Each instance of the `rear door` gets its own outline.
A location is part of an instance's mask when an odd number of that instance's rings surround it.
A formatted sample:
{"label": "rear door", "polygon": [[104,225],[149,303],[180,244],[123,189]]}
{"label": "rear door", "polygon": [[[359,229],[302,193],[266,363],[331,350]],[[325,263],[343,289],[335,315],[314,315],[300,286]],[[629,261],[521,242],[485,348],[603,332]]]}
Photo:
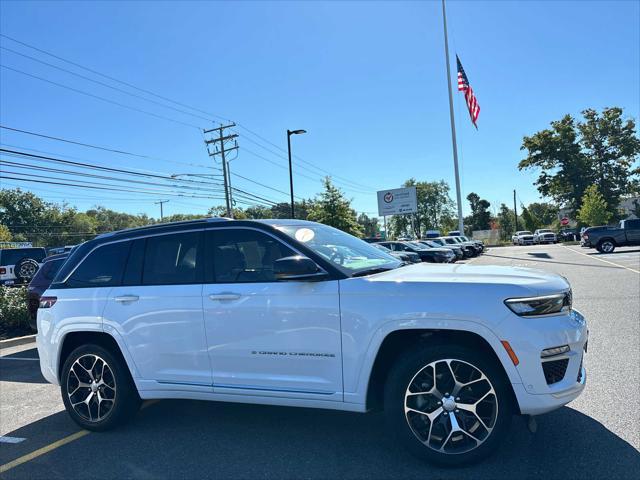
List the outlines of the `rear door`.
{"label": "rear door", "polygon": [[165,234],[134,240],[121,286],[114,287],[110,293],[104,315],[106,329],[114,328],[124,340],[140,375],[148,388],[179,389],[201,388],[211,390],[212,376],[205,337],[202,308],[202,230],[189,232]]}
{"label": "rear door", "polygon": [[298,254],[278,239],[266,232],[251,228],[226,228],[207,231],[207,276],[203,294],[206,334],[213,371],[215,393],[220,393],[307,398],[314,397],[329,400],[342,400],[342,383],[339,296],[337,280],[311,282],[303,281],[276,281],[274,274],[274,260]]}

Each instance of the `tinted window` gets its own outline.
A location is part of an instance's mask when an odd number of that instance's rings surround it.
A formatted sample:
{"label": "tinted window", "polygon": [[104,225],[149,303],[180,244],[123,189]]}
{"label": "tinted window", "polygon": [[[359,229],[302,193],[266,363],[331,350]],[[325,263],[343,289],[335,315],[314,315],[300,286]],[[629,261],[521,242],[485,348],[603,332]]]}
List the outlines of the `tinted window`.
{"label": "tinted window", "polygon": [[133,241],[129,254],[127,263],[123,277],[122,284],[126,286],[133,285],[140,285],[142,281],[142,274],[145,251],[146,243],[146,239],[140,239]]}
{"label": "tinted window", "polygon": [[84,259],[66,282],[66,286],[72,288],[99,287],[119,285],[121,281],[124,267],[131,242],[119,242],[117,243],[109,244],[99,247],[92,252]]}
{"label": "tinted window", "polygon": [[44,263],[40,270],[43,277],[48,280],[51,281],[66,259],[63,259],[48,261]]}
{"label": "tinted window", "polygon": [[625,228],[628,229],[640,229],[640,219],[633,219],[631,220],[626,220],[625,223]]}
{"label": "tinted window", "polygon": [[201,282],[200,276],[199,246],[200,232],[193,232],[152,237],[147,239],[144,260],[142,283],[146,285],[177,284],[189,284]]}
{"label": "tinted window", "polygon": [[225,229],[208,231],[208,254],[209,270],[207,276],[209,282],[224,283],[269,282],[275,281],[274,268],[274,262],[281,258],[296,255],[296,253],[276,239],[264,233],[255,230],[235,229]]}
{"label": "tinted window", "polygon": [[5,249],[0,252],[0,265],[14,265],[22,259],[25,258],[30,258],[40,262],[46,257],[46,252],[44,248],[22,248],[18,249]]}

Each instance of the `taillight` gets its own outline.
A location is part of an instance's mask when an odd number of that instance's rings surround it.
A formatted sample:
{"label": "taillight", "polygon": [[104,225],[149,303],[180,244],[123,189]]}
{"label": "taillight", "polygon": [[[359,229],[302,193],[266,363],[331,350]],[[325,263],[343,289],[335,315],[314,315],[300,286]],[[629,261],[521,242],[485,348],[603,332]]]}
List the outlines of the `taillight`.
{"label": "taillight", "polygon": [[583,234],[583,238],[586,239],[590,238],[589,237],[588,234]]}
{"label": "taillight", "polygon": [[0,274],[6,274],[6,268],[2,267],[0,267]]}
{"label": "taillight", "polygon": [[39,304],[39,308],[50,308],[56,303],[57,299],[57,297],[53,296],[48,296],[46,297],[41,297]]}

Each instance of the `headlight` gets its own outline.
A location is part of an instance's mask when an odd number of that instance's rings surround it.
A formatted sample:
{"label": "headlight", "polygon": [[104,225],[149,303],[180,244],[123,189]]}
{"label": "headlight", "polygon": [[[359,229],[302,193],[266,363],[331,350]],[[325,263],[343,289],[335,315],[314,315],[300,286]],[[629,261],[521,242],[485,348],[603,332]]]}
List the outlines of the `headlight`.
{"label": "headlight", "polygon": [[504,302],[508,308],[518,315],[523,317],[549,315],[560,313],[569,312],[572,307],[572,293],[570,291],[552,295],[536,297],[508,299]]}

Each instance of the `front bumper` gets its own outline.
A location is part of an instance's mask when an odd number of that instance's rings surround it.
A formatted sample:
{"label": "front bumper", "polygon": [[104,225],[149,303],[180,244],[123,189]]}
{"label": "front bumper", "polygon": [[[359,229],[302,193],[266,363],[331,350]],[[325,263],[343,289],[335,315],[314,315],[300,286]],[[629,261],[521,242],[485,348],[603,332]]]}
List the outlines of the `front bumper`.
{"label": "front bumper", "polygon": [[[537,415],[559,408],[577,398],[584,389],[586,381],[586,371],[585,367],[588,332],[586,321],[580,312],[573,310],[570,314],[537,318],[526,318],[518,317],[508,320],[512,327],[518,330],[517,339],[509,341],[520,362],[516,368],[522,381],[521,385],[513,382],[513,388],[522,414]],[[556,362],[563,366],[562,374],[552,379],[545,375],[543,364],[547,362]],[[569,351],[551,357],[541,358],[542,350],[568,345]]]}

